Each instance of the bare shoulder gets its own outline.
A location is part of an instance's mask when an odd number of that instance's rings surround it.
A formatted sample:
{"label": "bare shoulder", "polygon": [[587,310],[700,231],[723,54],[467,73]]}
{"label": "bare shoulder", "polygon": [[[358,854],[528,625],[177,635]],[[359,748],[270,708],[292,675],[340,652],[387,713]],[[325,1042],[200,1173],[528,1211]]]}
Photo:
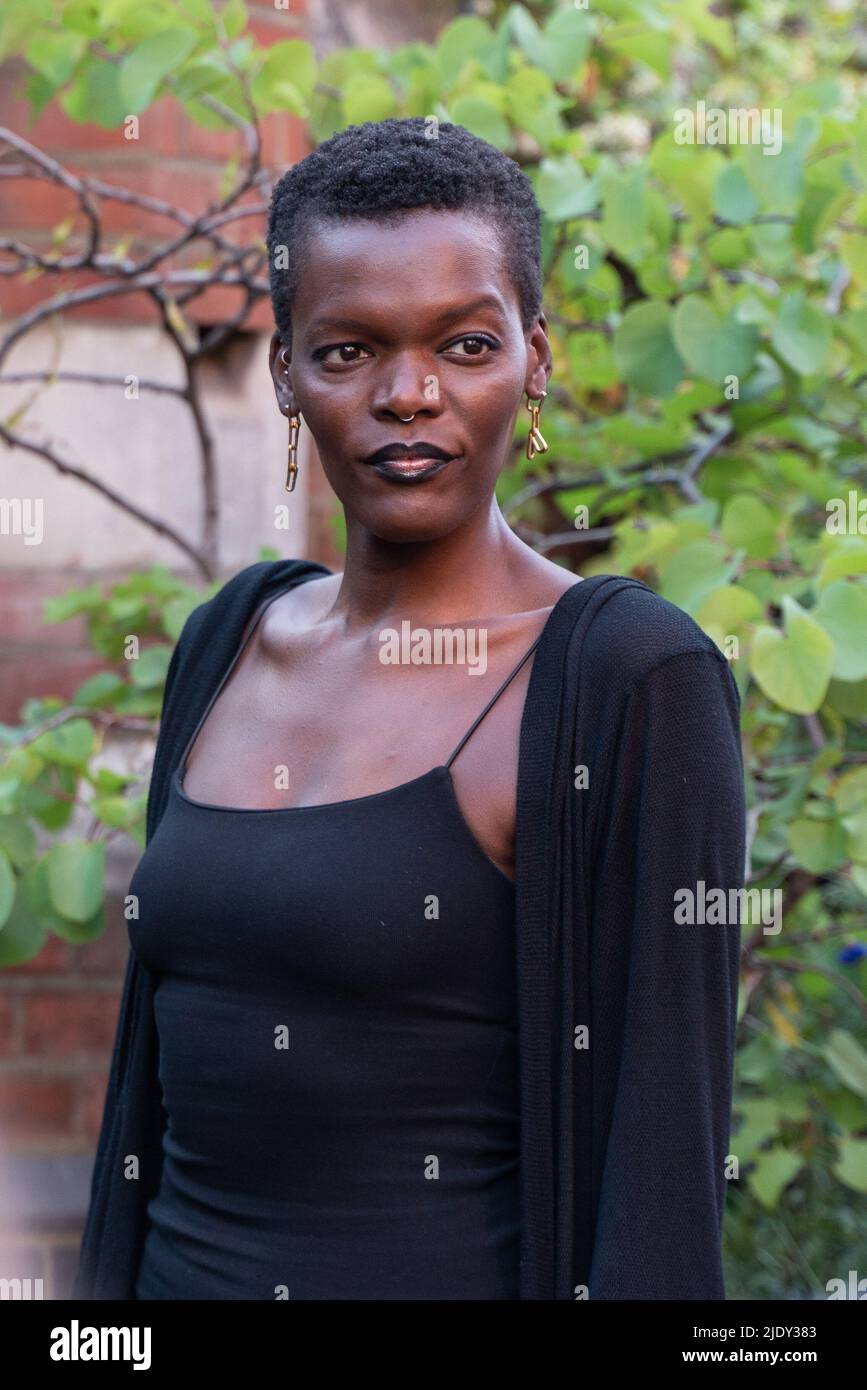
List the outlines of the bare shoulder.
{"label": "bare shoulder", "polygon": [[319,622],[331,609],[337,596],[343,576],[341,572],[310,579],[293,587],[280,595],[268,604],[258,626],[257,637],[263,646],[284,644],[292,635],[308,630]]}
{"label": "bare shoulder", "polygon": [[583,581],[581,577],[564,568],[531,551],[531,566],[526,580],[527,608],[531,610],[543,610],[553,608],[564,593]]}

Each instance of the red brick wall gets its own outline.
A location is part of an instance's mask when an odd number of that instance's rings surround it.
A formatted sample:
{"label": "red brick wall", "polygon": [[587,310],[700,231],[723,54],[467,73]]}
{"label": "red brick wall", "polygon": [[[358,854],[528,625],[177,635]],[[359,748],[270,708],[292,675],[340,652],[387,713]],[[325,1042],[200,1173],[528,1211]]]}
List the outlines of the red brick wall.
{"label": "red brick wall", "polygon": [[[240,149],[241,136],[233,131],[206,131],[188,120],[179,104],[167,95],[142,113],[139,140],[126,140],[122,131],[69,121],[59,104],[51,103],[34,122],[28,103],[15,95],[21,81],[21,68],[12,62],[0,69],[0,121],[75,174],[86,175],[173,203],[191,212],[198,212],[216,195],[228,159]],[[75,228],[85,225],[74,193],[42,177],[0,180],[0,222],[6,233],[41,249],[51,245],[51,228],[75,214]],[[108,199],[100,201],[101,220],[108,232],[119,235],[136,231],[135,254],[178,231],[178,222]],[[302,121],[291,115],[273,114],[262,121],[263,163],[279,173],[310,150]],[[42,276],[26,285],[20,276],[4,278],[2,312],[13,317],[59,291],[93,282],[93,276]],[[291,10],[282,12],[256,0],[248,5],[251,31],[260,44],[307,35],[303,0],[290,0]],[[138,292],[74,309],[75,314],[95,318],[119,318],[126,322],[151,322],[157,316],[148,296]],[[208,323],[238,309],[239,292],[219,286],[190,303],[189,317]],[[229,241],[247,240],[264,233],[264,219],[249,219],[227,225],[221,233]],[[252,312],[245,326],[265,330],[273,327],[269,307],[263,300]],[[187,264],[203,251],[201,242],[186,257]],[[242,201],[260,202],[253,192]],[[7,162],[17,162],[14,152],[7,155]]]}

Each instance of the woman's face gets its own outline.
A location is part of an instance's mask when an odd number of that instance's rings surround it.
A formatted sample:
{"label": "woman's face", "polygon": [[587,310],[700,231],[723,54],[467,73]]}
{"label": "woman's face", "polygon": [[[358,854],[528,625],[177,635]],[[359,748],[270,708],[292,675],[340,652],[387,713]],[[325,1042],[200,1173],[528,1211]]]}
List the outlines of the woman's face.
{"label": "woman's face", "polygon": [[[329,482],[351,519],[381,539],[401,542],[435,539],[450,533],[491,498],[498,475],[510,456],[516,418],[526,390],[536,400],[546,388],[552,362],[544,315],[527,331],[522,330],[518,295],[504,268],[496,226],[465,212],[418,209],[391,220],[320,221],[313,231],[293,309],[291,356],[275,333],[271,346],[271,369],[280,405],[301,413],[312,433]],[[372,458],[381,451],[400,456],[411,445],[418,458]]]}

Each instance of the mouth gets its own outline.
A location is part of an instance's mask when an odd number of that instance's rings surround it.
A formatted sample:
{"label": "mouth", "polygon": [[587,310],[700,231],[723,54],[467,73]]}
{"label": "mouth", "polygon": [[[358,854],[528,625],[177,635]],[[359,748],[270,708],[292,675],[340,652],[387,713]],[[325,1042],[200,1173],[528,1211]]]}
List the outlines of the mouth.
{"label": "mouth", "polygon": [[456,457],[425,440],[414,444],[389,444],[369,455],[362,461],[381,476],[391,480],[407,483],[423,481],[441,472]]}

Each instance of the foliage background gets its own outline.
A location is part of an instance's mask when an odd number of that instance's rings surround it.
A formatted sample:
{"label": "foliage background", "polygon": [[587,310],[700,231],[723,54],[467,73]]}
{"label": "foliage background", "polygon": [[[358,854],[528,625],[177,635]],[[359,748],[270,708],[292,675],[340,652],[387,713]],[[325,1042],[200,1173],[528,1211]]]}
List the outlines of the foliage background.
{"label": "foliage background", "polygon": [[[202,0],[72,0],[52,6],[12,0],[0,27],[0,54],[23,56],[33,109],[57,100],[69,116],[114,128],[169,89],[198,123],[225,127],[205,94],[247,123],[276,110],[303,116],[316,143],[348,124],[414,114],[459,122],[516,158],[532,180],[544,213],[546,304],[556,366],[541,422],[551,450],[531,464],[523,457],[524,421],[498,491],[502,507],[525,540],[577,571],[633,573],[691,614],[729,656],[741,692],[749,819],[749,886],[780,891],[786,916],[779,936],[745,924],[734,1137],[739,1176],[730,1185],[725,1227],[729,1297],[817,1297],[863,1259],[867,1178],[867,929],[867,439],[863,426],[867,360],[867,28],[854,3],[792,0],[597,0],[591,5],[493,3],[446,26],[435,44],[334,52],[322,62],[298,39],[259,48],[240,0],[213,7]],[[83,613],[107,668],[66,702],[34,699],[1,734],[6,749],[0,774],[0,964],[31,959],[51,932],[81,942],[102,931],[105,848],[116,834],[142,841],[146,785],[95,763],[114,722],[157,720],[170,648],[191,608],[218,586],[192,590],[159,567],[111,589],[82,589],[46,605],[49,623]],[[779,110],[784,142],[776,155],[755,144],[676,143],[677,111],[707,107]],[[83,797],[92,825],[85,837],[64,833]],[[135,661],[122,662],[130,632],[145,640]]]}

